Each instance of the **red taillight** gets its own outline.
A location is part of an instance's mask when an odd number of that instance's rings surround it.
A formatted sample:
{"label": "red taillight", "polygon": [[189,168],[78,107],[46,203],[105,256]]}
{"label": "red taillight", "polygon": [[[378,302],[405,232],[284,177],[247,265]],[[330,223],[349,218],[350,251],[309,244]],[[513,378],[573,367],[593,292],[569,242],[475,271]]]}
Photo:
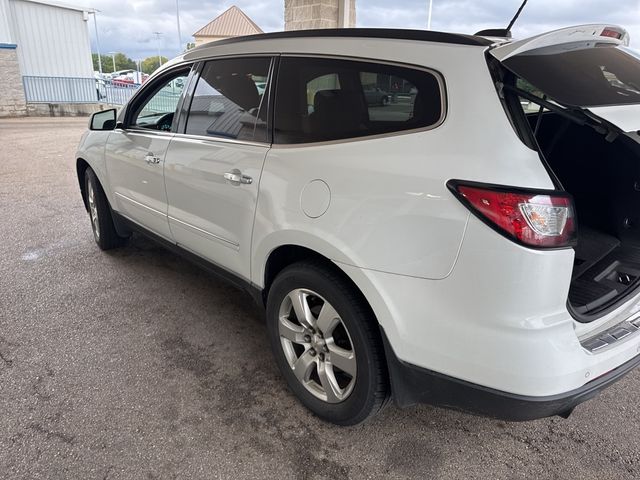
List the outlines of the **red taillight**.
{"label": "red taillight", "polygon": [[556,248],[570,246],[575,240],[575,218],[572,199],[568,194],[554,191],[529,191],[516,188],[496,186],[486,186],[473,183],[464,183],[452,181],[448,185],[465,205],[481,219],[504,235],[522,244],[540,248]]}

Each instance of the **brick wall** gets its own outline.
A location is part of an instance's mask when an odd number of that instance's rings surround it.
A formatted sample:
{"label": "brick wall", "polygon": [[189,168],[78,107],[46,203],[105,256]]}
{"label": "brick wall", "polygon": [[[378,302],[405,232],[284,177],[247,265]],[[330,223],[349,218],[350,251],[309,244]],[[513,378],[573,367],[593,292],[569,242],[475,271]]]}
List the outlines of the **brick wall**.
{"label": "brick wall", "polygon": [[[339,0],[285,0],[285,30],[317,29],[320,28],[337,28],[339,19]],[[356,13],[354,0],[351,4],[349,20],[350,27],[355,27],[355,21]]]}
{"label": "brick wall", "polygon": [[26,116],[27,112],[23,85],[16,50],[15,48],[0,45],[0,117]]}

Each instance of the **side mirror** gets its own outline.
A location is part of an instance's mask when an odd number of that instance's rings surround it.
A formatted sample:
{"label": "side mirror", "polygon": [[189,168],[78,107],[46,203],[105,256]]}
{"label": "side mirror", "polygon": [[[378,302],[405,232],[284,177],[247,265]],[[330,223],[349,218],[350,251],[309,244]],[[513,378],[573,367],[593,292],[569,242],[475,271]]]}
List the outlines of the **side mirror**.
{"label": "side mirror", "polygon": [[97,112],[92,115],[89,126],[90,130],[105,131],[114,130],[116,127],[116,109],[109,109],[103,111]]}

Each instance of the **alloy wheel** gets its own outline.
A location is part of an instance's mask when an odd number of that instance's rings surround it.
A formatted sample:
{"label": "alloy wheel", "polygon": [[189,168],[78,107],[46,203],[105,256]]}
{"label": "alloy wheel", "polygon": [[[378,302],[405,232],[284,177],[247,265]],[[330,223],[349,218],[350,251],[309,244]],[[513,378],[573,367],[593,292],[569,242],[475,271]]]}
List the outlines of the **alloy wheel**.
{"label": "alloy wheel", "polygon": [[355,353],[349,332],[337,311],[328,301],[315,292],[307,289],[296,289],[287,294],[280,305],[278,326],[281,345],[286,359],[296,378],[314,397],[329,403],[339,403],[347,399],[352,392],[355,384],[357,371]]}
{"label": "alloy wheel", "polygon": [[99,224],[98,211],[95,199],[95,195],[93,186],[91,182],[88,182],[88,199],[91,221],[94,234],[96,236],[96,240],[100,238],[100,229]]}

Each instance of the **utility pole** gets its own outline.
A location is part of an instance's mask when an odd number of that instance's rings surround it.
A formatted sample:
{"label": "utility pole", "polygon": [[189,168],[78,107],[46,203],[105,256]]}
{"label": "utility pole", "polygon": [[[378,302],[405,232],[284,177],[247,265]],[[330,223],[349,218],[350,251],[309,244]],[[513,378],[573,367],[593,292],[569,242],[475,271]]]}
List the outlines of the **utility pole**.
{"label": "utility pole", "polygon": [[98,30],[97,23],[97,14],[100,10],[93,9],[93,12],[88,12],[93,14],[96,39],[96,45],[98,57],[98,63],[100,76],[102,77],[103,74],[101,58],[101,54],[100,47]]}
{"label": "utility pole", "polygon": [[181,32],[180,19],[179,0],[176,0],[176,13],[177,29],[179,44],[178,42],[179,47],[178,54],[182,53],[184,49],[183,50],[182,43]]}
{"label": "utility pole", "polygon": [[113,68],[113,72],[117,71],[116,70],[115,55],[118,52],[110,52],[108,53],[112,56]]}
{"label": "utility pole", "polygon": [[432,12],[433,0],[429,0],[428,17],[428,22],[427,29],[430,30],[431,30],[432,17]]}
{"label": "utility pole", "polygon": [[160,51],[160,38],[163,33],[161,32],[151,32],[156,36],[157,46],[157,52],[159,65],[158,68],[162,65]]}

